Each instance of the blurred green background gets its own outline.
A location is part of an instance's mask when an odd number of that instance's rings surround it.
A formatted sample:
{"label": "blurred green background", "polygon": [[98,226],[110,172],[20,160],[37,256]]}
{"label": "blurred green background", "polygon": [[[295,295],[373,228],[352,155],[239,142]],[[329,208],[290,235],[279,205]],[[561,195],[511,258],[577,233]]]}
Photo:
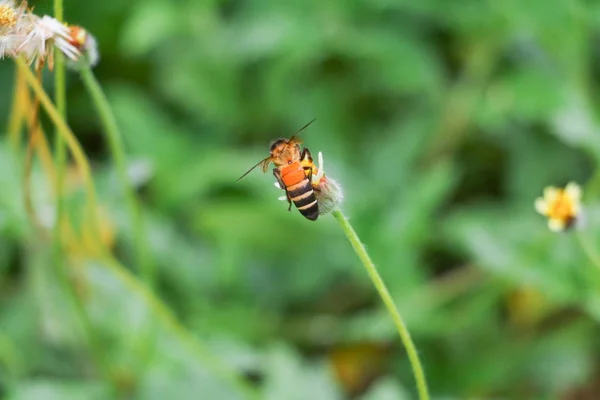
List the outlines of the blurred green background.
{"label": "blurred green background", "polygon": [[[108,0],[87,2],[65,1],[67,21],[86,27],[100,42],[101,62],[95,70],[113,106],[127,143],[131,174],[142,198],[151,248],[159,276],[159,286],[151,293],[136,279],[127,211],[96,113],[76,73],[68,74],[69,122],[91,160],[105,217],[105,239],[128,270],[91,261],[83,249],[70,248],[67,263],[84,303],[101,361],[90,352],[81,319],[56,280],[49,243],[38,236],[23,207],[23,151],[16,152],[0,133],[0,386],[6,399],[245,399],[249,393],[231,374],[241,375],[263,400],[412,399],[417,398],[408,361],[393,326],[365,272],[333,218],[326,215],[313,224],[278,200],[273,177],[256,171],[237,184],[236,178],[267,154],[270,140],[290,134],[316,116],[317,121],[302,135],[312,153],[324,152],[327,173],[342,183],[347,197],[343,207],[381,272],[416,342],[434,399],[600,399],[600,274],[573,234],[551,234],[532,204],[546,185],[588,181],[600,161],[599,89],[600,59],[600,2],[580,0],[330,0],[326,1],[228,0]],[[8,122],[14,73],[12,61],[0,63],[0,127]],[[46,177],[38,165],[33,176],[35,207],[40,215],[51,215],[53,206]],[[582,233],[596,250],[600,239],[598,197],[587,195],[587,230]],[[48,0],[31,2],[38,14],[51,13],[52,3]],[[68,184],[76,201],[80,183],[73,172]],[[52,91],[52,76],[45,74],[46,88]]]}

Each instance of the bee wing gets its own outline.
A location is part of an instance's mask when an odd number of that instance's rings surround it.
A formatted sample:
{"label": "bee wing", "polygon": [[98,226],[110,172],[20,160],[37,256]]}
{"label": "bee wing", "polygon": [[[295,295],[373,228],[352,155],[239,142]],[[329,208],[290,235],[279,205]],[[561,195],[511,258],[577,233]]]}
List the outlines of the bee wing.
{"label": "bee wing", "polygon": [[272,159],[273,158],[269,157],[262,161],[262,166],[261,166],[263,173],[266,173],[268,169],[270,162],[271,164]]}
{"label": "bee wing", "polygon": [[303,143],[301,139],[298,138],[299,134],[303,131],[309,126],[317,119],[315,118],[309,122],[292,135],[292,137],[288,140],[291,142],[293,142],[299,144]]}
{"label": "bee wing", "polygon": [[240,180],[246,176],[257,167],[260,166],[265,173],[271,161],[271,157],[268,157],[260,161],[255,165],[252,167],[239,178],[238,178],[236,182]]}

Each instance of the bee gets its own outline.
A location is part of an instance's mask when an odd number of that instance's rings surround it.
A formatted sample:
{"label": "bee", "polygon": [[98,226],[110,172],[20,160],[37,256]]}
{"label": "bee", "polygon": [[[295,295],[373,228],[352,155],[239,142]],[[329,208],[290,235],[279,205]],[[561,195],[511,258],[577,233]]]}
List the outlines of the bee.
{"label": "bee", "polygon": [[315,221],[319,215],[319,209],[318,202],[312,184],[312,176],[315,168],[312,156],[308,148],[301,148],[302,141],[297,136],[316,120],[314,119],[298,130],[290,139],[281,138],[273,141],[270,147],[270,155],[256,164],[238,179],[238,181],[242,179],[259,165],[265,174],[270,164],[274,163],[273,174],[281,188],[285,190],[288,203],[289,204],[288,211],[291,211],[292,202],[303,216],[310,220]]}

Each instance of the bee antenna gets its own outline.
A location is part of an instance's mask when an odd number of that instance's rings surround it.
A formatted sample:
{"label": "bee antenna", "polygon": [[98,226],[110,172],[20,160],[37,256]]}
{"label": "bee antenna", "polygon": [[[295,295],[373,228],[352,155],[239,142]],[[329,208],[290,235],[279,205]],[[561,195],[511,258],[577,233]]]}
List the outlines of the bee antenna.
{"label": "bee antenna", "polygon": [[268,157],[260,161],[255,165],[252,167],[239,178],[235,181],[237,182],[239,181],[246,176],[251,172],[257,167],[262,164],[263,164],[267,161],[270,161],[271,157]]}
{"label": "bee antenna", "polygon": [[316,120],[316,117],[313,119],[297,131],[291,136],[293,137],[297,136],[309,126]]}

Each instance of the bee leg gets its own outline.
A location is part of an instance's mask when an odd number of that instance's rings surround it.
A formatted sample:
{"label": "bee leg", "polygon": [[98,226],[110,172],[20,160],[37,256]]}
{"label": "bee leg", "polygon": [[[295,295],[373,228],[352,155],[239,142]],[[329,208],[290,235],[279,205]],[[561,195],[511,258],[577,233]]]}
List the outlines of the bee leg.
{"label": "bee leg", "polygon": [[286,189],[285,189],[286,187],[281,177],[280,173],[278,169],[274,168],[273,170],[273,174],[275,177],[280,186],[280,187],[286,191],[286,197],[289,205],[288,210],[289,211],[291,211],[292,206],[292,202]]}
{"label": "bee leg", "polygon": [[300,159],[303,161],[307,159],[308,159],[309,162],[313,163],[313,159],[311,154],[308,148],[305,147],[302,151]]}
{"label": "bee leg", "polygon": [[280,187],[280,188],[285,190],[286,185],[284,183],[281,177],[280,173],[278,169],[274,168],[273,170],[273,174],[275,177]]}
{"label": "bee leg", "polygon": [[311,185],[312,187],[312,181],[313,171],[312,167],[306,166],[308,167],[303,167],[304,170]]}

